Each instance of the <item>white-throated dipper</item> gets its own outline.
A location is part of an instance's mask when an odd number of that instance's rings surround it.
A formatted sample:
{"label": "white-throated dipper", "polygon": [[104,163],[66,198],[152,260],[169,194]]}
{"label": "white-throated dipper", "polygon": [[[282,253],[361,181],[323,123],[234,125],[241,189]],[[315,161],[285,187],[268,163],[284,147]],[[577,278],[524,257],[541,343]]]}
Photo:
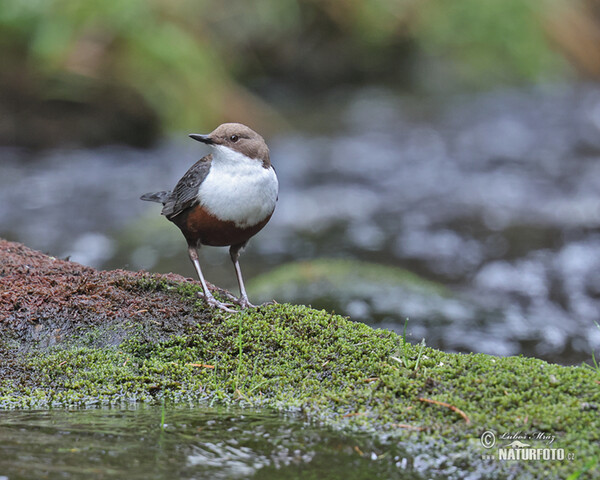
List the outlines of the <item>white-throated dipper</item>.
{"label": "white-throated dipper", "polygon": [[247,126],[237,123],[224,123],[208,135],[190,134],[191,138],[211,146],[214,152],[202,158],[192,166],[178,182],[173,190],[149,193],[140,196],[142,200],[163,203],[162,215],[179,227],[188,243],[188,253],[203,287],[205,300],[212,306],[231,312],[229,305],[216,300],[209,290],[201,270],[197,252],[201,245],[218,246],[230,246],[230,256],[234,265],[241,296],[236,301],[242,308],[255,307],[248,300],[238,259],[248,240],[262,229],[272,216],[278,197],[278,180],[270,159],[269,150],[263,138]]}

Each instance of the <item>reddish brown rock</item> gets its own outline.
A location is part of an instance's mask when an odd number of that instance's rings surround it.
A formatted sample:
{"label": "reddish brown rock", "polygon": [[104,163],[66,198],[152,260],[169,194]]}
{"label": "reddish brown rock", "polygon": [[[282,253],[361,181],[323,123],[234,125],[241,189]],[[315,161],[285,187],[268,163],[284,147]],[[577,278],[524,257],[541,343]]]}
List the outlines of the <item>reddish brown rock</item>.
{"label": "reddish brown rock", "polygon": [[22,346],[24,342],[35,342],[40,346],[49,346],[75,336],[80,327],[106,326],[133,322],[143,324],[151,321],[162,335],[167,336],[177,333],[206,320],[210,314],[198,308],[193,295],[174,294],[170,288],[193,283],[192,280],[173,274],[163,275],[120,270],[100,271],[72,262],[48,256],[19,244],[0,239],[0,336],[17,340]]}

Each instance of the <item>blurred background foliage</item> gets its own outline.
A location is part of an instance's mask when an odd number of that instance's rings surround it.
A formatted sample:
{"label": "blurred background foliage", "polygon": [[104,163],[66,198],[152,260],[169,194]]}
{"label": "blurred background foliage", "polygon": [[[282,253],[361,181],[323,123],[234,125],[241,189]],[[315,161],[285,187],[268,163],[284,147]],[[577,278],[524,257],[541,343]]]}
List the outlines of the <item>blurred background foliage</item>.
{"label": "blurred background foliage", "polygon": [[284,124],[279,106],[316,98],[343,87],[375,83],[411,91],[450,90],[556,79],[569,73],[562,51],[577,59],[568,45],[572,36],[562,34],[571,28],[562,21],[580,5],[595,3],[558,0],[256,0],[3,0],[0,10],[0,46],[3,52],[0,62],[0,143],[35,146],[77,143],[89,145],[116,142],[147,146],[163,132],[192,128],[206,130],[223,121],[235,119],[268,130]]}

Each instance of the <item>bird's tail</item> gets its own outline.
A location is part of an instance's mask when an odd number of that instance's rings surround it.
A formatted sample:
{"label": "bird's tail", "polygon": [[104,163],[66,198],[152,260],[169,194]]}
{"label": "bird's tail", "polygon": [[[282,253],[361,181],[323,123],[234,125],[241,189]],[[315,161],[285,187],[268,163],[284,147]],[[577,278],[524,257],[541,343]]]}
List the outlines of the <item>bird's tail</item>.
{"label": "bird's tail", "polygon": [[152,192],[144,194],[140,197],[141,200],[155,202],[164,204],[170,196],[171,192],[161,191],[159,192]]}

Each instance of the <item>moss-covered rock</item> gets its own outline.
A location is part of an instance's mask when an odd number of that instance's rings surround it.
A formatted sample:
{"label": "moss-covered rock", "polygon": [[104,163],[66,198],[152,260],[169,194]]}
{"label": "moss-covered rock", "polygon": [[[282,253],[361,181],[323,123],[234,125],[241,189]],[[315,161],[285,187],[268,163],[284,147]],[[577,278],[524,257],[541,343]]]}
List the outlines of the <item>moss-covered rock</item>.
{"label": "moss-covered rock", "polygon": [[[300,306],[274,304],[229,315],[209,310],[196,298],[197,284],[178,277],[126,272],[100,272],[42,255],[15,244],[0,241],[0,256],[4,261],[0,270],[0,327],[3,340],[0,346],[0,409],[99,404],[116,405],[166,398],[174,402],[231,403],[302,411],[309,418],[330,426],[367,431],[388,440],[400,441],[417,451],[426,445],[428,454],[441,456],[465,471],[476,469],[534,477],[563,478],[586,467],[597,474],[600,433],[600,373],[589,368],[555,366],[534,358],[512,357],[502,358],[479,354],[451,354],[405,342],[401,336],[387,330],[376,330],[337,315]],[[561,448],[575,460],[505,462],[486,458],[497,449],[485,450],[480,443],[482,433],[493,430],[500,446],[512,442],[501,434],[542,434],[546,439],[527,439],[532,448]],[[51,343],[40,337],[40,332],[51,332],[48,309],[54,310],[60,331]],[[54,279],[54,297],[48,297],[40,288]],[[87,302],[98,302],[104,314],[91,311]],[[21,269],[16,268],[17,258],[26,259]],[[67,302],[61,295],[70,288],[71,296]],[[88,308],[78,314],[73,308]]]}

